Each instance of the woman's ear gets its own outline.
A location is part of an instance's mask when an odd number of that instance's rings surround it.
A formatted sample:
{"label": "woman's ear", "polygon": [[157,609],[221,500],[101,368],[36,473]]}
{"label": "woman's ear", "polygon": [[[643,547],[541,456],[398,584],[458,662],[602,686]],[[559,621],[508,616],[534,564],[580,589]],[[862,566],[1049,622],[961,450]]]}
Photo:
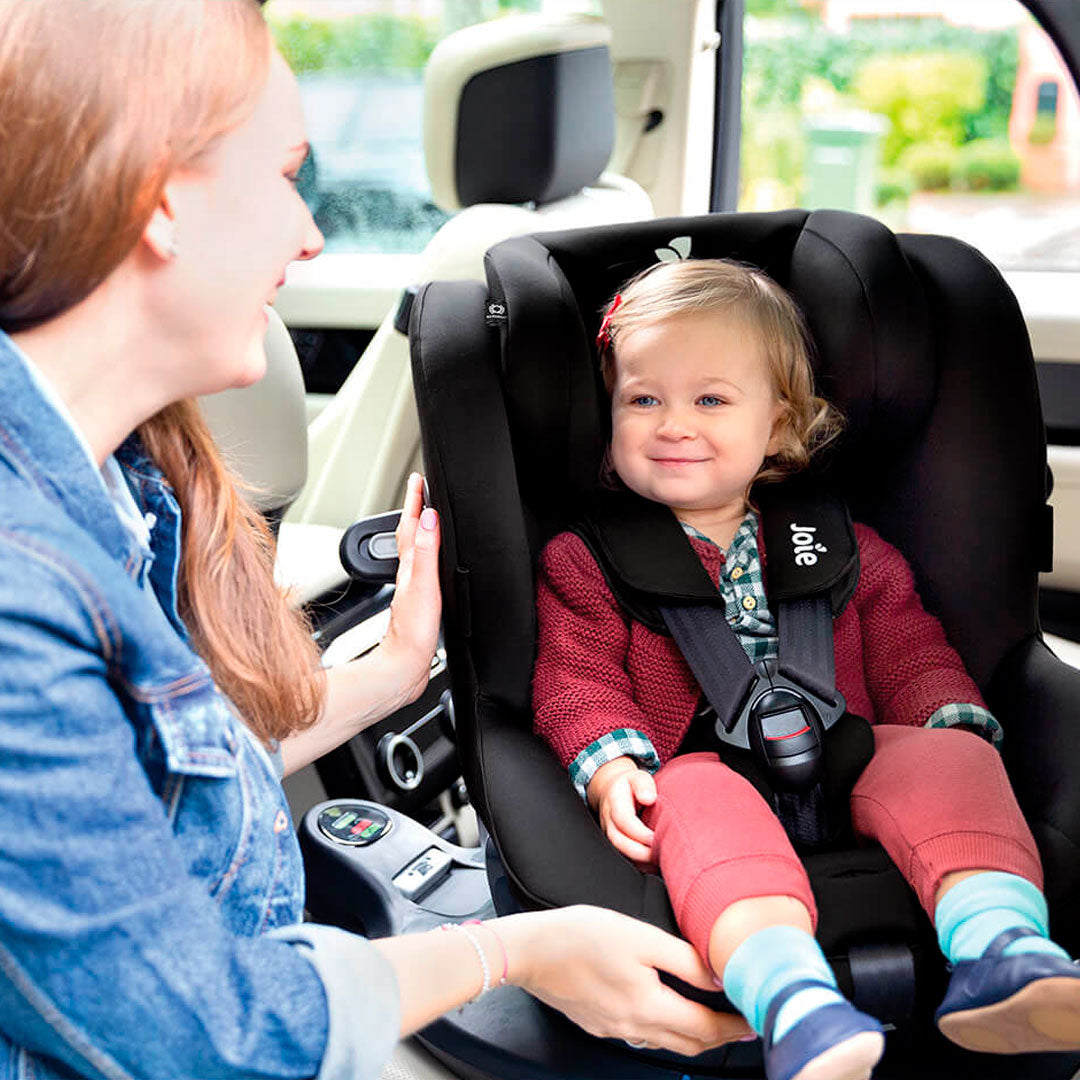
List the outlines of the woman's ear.
{"label": "woman's ear", "polygon": [[178,256],[179,250],[176,234],[176,225],[172,205],[167,193],[163,193],[159,204],[153,212],[143,231],[142,239],[153,254],[163,262],[170,262]]}

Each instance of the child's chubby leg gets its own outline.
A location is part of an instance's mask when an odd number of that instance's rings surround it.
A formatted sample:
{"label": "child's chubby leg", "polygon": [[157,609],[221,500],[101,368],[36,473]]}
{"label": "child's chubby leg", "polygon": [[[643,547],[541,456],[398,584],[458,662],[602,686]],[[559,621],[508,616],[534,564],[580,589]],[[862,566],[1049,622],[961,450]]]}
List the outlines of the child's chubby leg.
{"label": "child's chubby leg", "polygon": [[653,853],[663,875],[681,930],[721,976],[726,995],[763,1038],[768,1080],[859,1080],[868,1076],[884,1049],[883,1031],[877,1021],[859,1012],[841,996],[830,968],[813,935],[817,912],[806,874],[775,814],[750,783],[723,765],[714,753],[678,756],[656,775],[657,801],[643,812],[644,821],[654,830]]}
{"label": "child's chubby leg", "polygon": [[1080,970],[1048,936],[1047,906],[1040,888],[1042,875],[1036,846],[1020,810],[997,751],[975,734],[956,730],[883,726],[875,728],[875,755],[852,791],[853,820],[858,833],[879,840],[913,887],[934,923],[942,949],[953,969],[948,992],[936,1014],[939,1027],[950,1040],[975,1051],[1010,1053],[1080,1049]]}

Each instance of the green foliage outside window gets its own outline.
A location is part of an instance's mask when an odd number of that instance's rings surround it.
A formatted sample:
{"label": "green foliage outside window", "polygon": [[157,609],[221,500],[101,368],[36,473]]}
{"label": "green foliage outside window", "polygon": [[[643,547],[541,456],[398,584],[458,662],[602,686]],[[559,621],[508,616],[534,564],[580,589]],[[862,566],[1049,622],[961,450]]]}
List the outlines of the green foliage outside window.
{"label": "green foliage outside window", "polygon": [[909,146],[901,156],[899,163],[902,170],[907,172],[911,177],[915,188],[922,190],[944,190],[950,187],[958,165],[958,148],[952,145],[936,143],[916,143]]}
{"label": "green foliage outside window", "polygon": [[[784,0],[748,0],[748,22],[744,44],[742,185],[774,185],[789,205],[800,201],[806,142],[802,121],[825,86],[837,109],[860,107],[887,116],[891,128],[883,138],[877,196],[880,203],[903,198],[915,188],[958,188],[1002,190],[1018,183],[1019,165],[1005,145],[1018,61],[1018,35],[1015,29],[989,31],[951,25],[937,18],[889,18],[853,20],[847,33],[831,33],[818,16]],[[966,160],[958,149],[975,141],[980,142]]]}
{"label": "green foliage outside window", "polygon": [[[1015,30],[986,31],[954,26],[936,18],[902,18],[853,21],[849,33],[832,34],[820,19],[805,16],[776,22],[779,32],[766,34],[748,32],[744,46],[744,101],[747,108],[769,105],[799,106],[805,81],[812,76],[827,80],[839,94],[848,94],[861,67],[874,56],[937,52],[964,53],[980,56],[987,65],[984,103],[978,111],[963,118],[965,139],[1006,134],[1018,60],[1018,39]],[[761,19],[758,24],[765,27],[771,20]]]}
{"label": "green foliage outside window", "polygon": [[748,15],[759,16],[793,15],[798,16],[803,14],[802,0],[746,0],[745,10]]}
{"label": "green foliage outside window", "polygon": [[1002,191],[1014,189],[1020,181],[1021,162],[1006,139],[980,139],[969,142],[960,148],[956,171],[957,178],[962,185],[973,191]]}
{"label": "green foliage outside window", "polygon": [[882,142],[882,162],[894,165],[907,148],[917,144],[959,146],[964,140],[964,117],[982,110],[986,99],[987,65],[981,56],[971,53],[934,53],[873,56],[858,71],[853,84],[855,98],[866,108],[887,118],[891,125]]}
{"label": "green foliage outside window", "polygon": [[363,70],[369,72],[422,69],[438,41],[451,30],[498,15],[540,10],[540,0],[448,0],[443,18],[428,18],[380,13],[329,18],[316,18],[303,15],[276,16],[271,8],[267,17],[278,47],[296,74]]}
{"label": "green foliage outside window", "polygon": [[299,75],[322,71],[421,69],[439,39],[441,29],[438,20],[377,14],[332,19],[318,19],[297,15],[280,18],[271,15],[268,20],[279,49],[293,70]]}

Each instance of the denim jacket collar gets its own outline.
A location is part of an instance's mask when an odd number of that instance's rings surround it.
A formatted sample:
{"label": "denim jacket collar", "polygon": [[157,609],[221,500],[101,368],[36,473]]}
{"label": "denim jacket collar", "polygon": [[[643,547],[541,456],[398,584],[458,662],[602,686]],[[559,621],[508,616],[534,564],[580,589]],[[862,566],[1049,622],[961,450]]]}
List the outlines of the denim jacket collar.
{"label": "denim jacket collar", "polygon": [[175,607],[180,538],[180,512],[168,484],[135,435],[129,436],[116,453],[141,509],[153,513],[157,520],[151,540],[152,557],[148,560],[142,548],[120,521],[102,479],[67,421],[42,393],[11,339],[0,331],[0,383],[5,389],[0,401],[0,458],[29,480],[40,493],[55,504],[137,580],[147,576],[167,616],[184,638],[188,636]]}

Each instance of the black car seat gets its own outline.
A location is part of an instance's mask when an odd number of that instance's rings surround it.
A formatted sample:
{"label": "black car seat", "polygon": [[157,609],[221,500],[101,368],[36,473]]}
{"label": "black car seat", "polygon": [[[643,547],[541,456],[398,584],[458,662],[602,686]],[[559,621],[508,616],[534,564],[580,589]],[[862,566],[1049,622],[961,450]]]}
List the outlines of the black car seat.
{"label": "black car seat", "polygon": [[[1037,612],[1037,573],[1049,564],[1051,535],[1044,431],[1030,345],[1016,301],[994,267],[974,249],[948,237],[893,234],[872,219],[842,212],[795,210],[764,214],[723,214],[536,235],[504,241],[486,256],[487,282],[434,282],[420,290],[410,318],[413,372],[432,499],[442,514],[444,623],[464,777],[502,865],[493,898],[500,909],[595,902],[676,930],[661,880],[641,873],[609,845],[548,748],[531,732],[530,685],[535,643],[534,566],[545,541],[574,522],[597,484],[609,417],[593,344],[603,303],[627,277],[661,258],[730,256],[760,266],[798,297],[816,343],[818,388],[844,410],[848,427],[827,468],[830,485],[848,501],[854,519],[868,523],[904,552],[914,569],[923,601],[940,619],[1006,731],[1003,756],[1043,856],[1053,935],[1076,955],[1080,941],[1080,673],[1058,661],[1041,640]],[[844,988],[871,1011],[900,1024],[913,1010],[923,1030],[946,977],[929,922],[884,852],[874,847],[816,854],[806,860],[821,912],[819,936]],[[1061,1058],[1044,1074],[1028,1068],[1016,1075],[1066,1076]]]}

